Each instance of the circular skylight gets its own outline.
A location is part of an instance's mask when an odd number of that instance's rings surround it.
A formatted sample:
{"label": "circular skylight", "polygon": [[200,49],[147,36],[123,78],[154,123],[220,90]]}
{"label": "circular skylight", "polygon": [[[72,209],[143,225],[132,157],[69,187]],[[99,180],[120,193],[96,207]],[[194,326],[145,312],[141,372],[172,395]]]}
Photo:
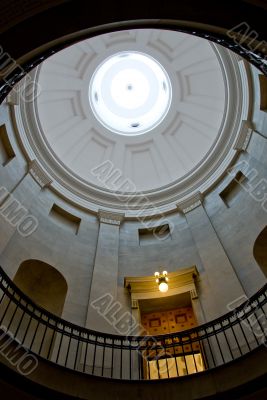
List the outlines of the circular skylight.
{"label": "circular skylight", "polygon": [[89,94],[90,104],[95,116],[104,127],[116,133],[127,135],[135,135],[144,133],[150,131],[160,124],[166,115],[169,109],[171,101],[171,87],[169,78],[163,67],[153,58],[149,55],[133,51],[121,52],[110,57],[100,64],[92,76],[89,89]]}

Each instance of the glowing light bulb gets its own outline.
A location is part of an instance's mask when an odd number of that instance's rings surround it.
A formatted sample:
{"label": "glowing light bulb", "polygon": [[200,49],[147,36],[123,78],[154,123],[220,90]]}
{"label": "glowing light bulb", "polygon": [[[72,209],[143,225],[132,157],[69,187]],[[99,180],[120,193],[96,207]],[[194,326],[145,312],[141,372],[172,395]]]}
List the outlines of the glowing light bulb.
{"label": "glowing light bulb", "polygon": [[168,290],[168,284],[165,282],[161,282],[159,285],[159,290],[163,293],[167,292]]}

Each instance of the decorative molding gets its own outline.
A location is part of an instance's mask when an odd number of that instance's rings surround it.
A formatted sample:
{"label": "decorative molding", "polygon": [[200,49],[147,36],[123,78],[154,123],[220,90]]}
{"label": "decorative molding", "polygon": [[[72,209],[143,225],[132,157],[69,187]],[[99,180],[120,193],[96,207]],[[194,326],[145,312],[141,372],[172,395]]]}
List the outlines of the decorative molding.
{"label": "decorative molding", "polygon": [[52,180],[45,172],[37,161],[38,160],[32,160],[29,165],[29,172],[36,182],[43,188],[50,185],[52,181]]}
{"label": "decorative molding", "polygon": [[133,299],[132,297],[131,302],[131,308],[134,309],[138,309],[139,307],[138,300],[137,299]]}
{"label": "decorative molding", "polygon": [[131,294],[132,304],[134,300],[145,299],[175,295],[187,292],[191,292],[194,297],[191,298],[198,298],[196,289],[195,282],[199,274],[196,266],[186,268],[180,269],[177,271],[168,273],[168,277],[169,279],[168,283],[169,289],[167,293],[161,293],[158,288],[158,284],[156,283],[155,276],[131,277],[125,277],[124,282],[124,287],[128,289],[129,293]]}
{"label": "decorative molding", "polygon": [[[7,95],[6,100],[7,104],[12,106],[19,105],[19,101],[20,91],[18,89],[18,85],[16,85],[14,89]],[[16,89],[18,90],[15,90]]]}
{"label": "decorative molding", "polygon": [[253,126],[251,122],[243,120],[242,122],[242,126],[239,134],[234,145],[234,149],[235,149],[239,151],[244,151],[246,150],[250,140],[251,136],[253,132]]}
{"label": "decorative molding", "polygon": [[197,299],[198,297],[197,289],[195,288],[194,288],[190,290],[191,300]]}
{"label": "decorative molding", "polygon": [[194,194],[194,195],[179,203],[177,205],[178,210],[184,213],[185,214],[196,208],[202,204],[203,198],[203,194],[200,192],[198,192]]}
{"label": "decorative molding", "polygon": [[117,213],[111,212],[104,210],[99,210],[98,213],[98,217],[101,223],[104,223],[112,225],[116,225],[120,226],[120,225],[124,218],[125,214],[123,213]]}

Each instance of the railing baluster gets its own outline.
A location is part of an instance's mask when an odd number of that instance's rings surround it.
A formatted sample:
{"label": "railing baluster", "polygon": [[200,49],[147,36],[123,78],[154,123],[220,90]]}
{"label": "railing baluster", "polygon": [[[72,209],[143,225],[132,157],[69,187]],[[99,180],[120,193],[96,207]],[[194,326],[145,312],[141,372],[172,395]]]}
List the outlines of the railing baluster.
{"label": "railing baluster", "polygon": [[142,367],[141,363],[142,355],[140,353],[140,340],[138,337],[137,342],[137,347],[136,352],[137,350],[138,367],[138,377],[140,381],[142,378]]}
{"label": "railing baluster", "polygon": [[[148,369],[148,377],[149,381],[151,379],[150,366],[150,356],[149,351],[147,346],[146,350],[146,354],[145,352],[146,356],[145,360],[146,364],[146,368]],[[149,341],[146,342],[149,344]],[[147,338],[146,339],[147,341]]]}
{"label": "railing baluster", "polygon": [[113,370],[114,364],[113,366],[114,362],[114,337],[112,340],[112,349],[111,364],[111,378],[113,378]]}
{"label": "railing baluster", "polygon": [[254,314],[256,318],[262,333],[261,335],[261,337],[263,333],[264,335],[264,329],[261,322],[261,318],[263,314],[258,317],[257,312],[260,310],[256,309],[254,313]]}
{"label": "railing baluster", "polygon": [[[259,301],[258,299],[258,305],[260,308],[265,318],[265,324],[266,326],[263,333],[264,339],[264,344],[266,345],[265,341],[266,343],[267,333],[267,318],[266,313]],[[265,298],[267,297],[265,296],[264,296]]]}
{"label": "railing baluster", "polygon": [[24,310],[22,314],[18,325],[15,332],[14,337],[16,338],[18,334],[20,328],[26,312],[26,310]]}
{"label": "railing baluster", "polygon": [[132,355],[131,351],[132,351],[131,345],[131,341],[129,339],[129,367],[130,377],[130,381],[132,378]]}
{"label": "railing baluster", "polygon": [[213,353],[213,351],[211,347],[209,339],[209,335],[208,335],[206,327],[204,329],[208,345],[210,352],[214,367],[216,367],[216,364],[215,359]]}
{"label": "railing baluster", "polygon": [[83,372],[87,371],[86,370],[87,353],[88,351],[88,341],[87,339],[85,346],[85,353],[83,367]]}
{"label": "railing baluster", "polygon": [[1,284],[0,282],[1,288],[3,290],[3,294],[1,298],[0,303],[1,304],[3,300],[6,295],[6,291],[8,291],[9,287],[8,283],[6,287],[3,286],[3,282],[4,278],[2,274],[1,280]]}
{"label": "railing baluster", "polygon": [[172,344],[173,354],[175,361],[176,371],[177,377],[179,376],[179,372],[177,363],[176,350],[174,342],[174,338],[172,335],[171,341],[172,339]]}
{"label": "railing baluster", "polygon": [[53,334],[51,339],[48,351],[47,358],[49,360],[51,356],[52,347],[55,339],[56,331],[56,323],[53,331]]}
{"label": "railing baluster", "polygon": [[185,364],[186,369],[186,373],[188,376],[188,371],[187,362],[186,355],[184,351],[183,338],[182,336],[181,338],[181,344],[182,350],[182,354]]}
{"label": "railing baluster", "polygon": [[14,318],[19,306],[19,302],[16,306],[15,311],[13,313],[12,318],[11,318],[7,327],[7,330],[9,330],[11,326],[14,319]]}
{"label": "railing baluster", "polygon": [[32,314],[30,314],[30,318],[28,323],[27,326],[26,330],[24,334],[24,336],[22,340],[22,344],[24,344],[28,333],[28,331],[30,327],[32,320]]}
{"label": "railing baluster", "polygon": [[[259,341],[256,335],[255,334],[254,329],[251,325],[251,323],[249,317],[246,317],[246,321],[247,320],[250,327],[250,329],[252,333],[257,344],[258,345],[259,345]],[[251,314],[254,315],[255,317],[255,314]]]}
{"label": "railing baluster", "polygon": [[216,342],[218,346],[219,350],[223,363],[224,364],[225,364],[225,360],[222,352],[221,346],[219,342],[218,335],[217,337],[217,332],[215,332],[215,336]]}
{"label": "railing baluster", "polygon": [[[234,358],[233,353],[230,345],[226,334],[225,329],[223,329],[223,332],[227,345],[231,355],[232,361]],[[222,322],[221,325],[222,327]]]}
{"label": "railing baluster", "polygon": [[155,347],[155,352],[156,356],[155,356],[157,367],[158,379],[160,379],[160,367],[159,363],[158,350],[158,343],[156,340],[156,344],[154,341],[155,345],[154,343]]}
{"label": "railing baluster", "polygon": [[79,352],[80,342],[81,335],[81,331],[79,331],[78,339],[78,343],[75,356],[74,366],[74,370],[76,370],[78,356]]}
{"label": "railing baluster", "polygon": [[167,371],[168,379],[169,377],[169,369],[168,358],[166,350],[166,343],[164,340],[164,346],[165,356],[165,360]]}
{"label": "railing baluster", "polygon": [[7,312],[12,300],[12,298],[10,298],[8,304],[2,317],[0,323],[1,326],[3,322],[7,313]]}
{"label": "railing baluster", "polygon": [[71,343],[73,330],[71,327],[71,331],[69,337],[69,341],[68,345],[67,352],[65,360],[65,364],[63,365],[67,366],[68,359],[70,350]]}
{"label": "railing baluster", "polygon": [[[4,291],[3,293],[0,300],[0,304],[1,304],[3,300],[6,295],[6,294]],[[2,288],[2,290],[3,290],[3,289]]]}
{"label": "railing baluster", "polygon": [[63,340],[63,334],[65,326],[63,324],[62,329],[61,336],[59,345],[56,358],[56,363],[58,363],[60,353]]}
{"label": "railing baluster", "polygon": [[239,319],[239,325],[243,335],[246,343],[248,347],[249,351],[251,351],[251,347],[248,340],[246,335],[243,329],[242,322],[243,324],[243,320],[240,321]]}
{"label": "railing baluster", "polygon": [[267,320],[267,317],[265,311],[260,303],[258,301],[258,304],[264,315]]}
{"label": "railing baluster", "polygon": [[49,318],[46,325],[45,324],[45,329],[42,339],[38,353],[39,354],[41,354],[42,349],[45,337],[47,332],[48,326],[47,324],[49,324]]}
{"label": "railing baluster", "polygon": [[242,352],[241,346],[240,348],[239,341],[237,339],[236,334],[234,330],[234,328],[231,323],[230,320],[231,319],[227,319],[229,320],[229,325],[230,323],[231,330],[235,339],[235,341],[237,345],[238,349],[240,353],[240,355],[244,354]]}
{"label": "railing baluster", "polygon": [[120,350],[121,348],[120,355],[120,379],[122,379],[122,366],[123,354],[123,350],[122,343],[123,345],[122,338],[120,341],[121,345]]}
{"label": "railing baluster", "polygon": [[92,374],[94,374],[95,366],[96,352],[97,338],[98,338],[96,335],[95,340],[94,352],[93,359]]}
{"label": "railing baluster", "polygon": [[103,348],[102,361],[102,365],[101,376],[102,376],[104,375],[104,371],[105,357],[106,339],[106,337],[104,337],[104,344]]}
{"label": "railing baluster", "polygon": [[[38,319],[38,322],[33,336],[32,339],[29,349],[32,350],[32,349],[36,336],[40,323],[40,319]],[[40,318],[42,317],[42,313],[40,317]]]}
{"label": "railing baluster", "polygon": [[[194,364],[196,372],[198,372],[197,366],[195,358],[195,353],[193,349],[192,353]],[[192,343],[191,346],[192,348]]]}

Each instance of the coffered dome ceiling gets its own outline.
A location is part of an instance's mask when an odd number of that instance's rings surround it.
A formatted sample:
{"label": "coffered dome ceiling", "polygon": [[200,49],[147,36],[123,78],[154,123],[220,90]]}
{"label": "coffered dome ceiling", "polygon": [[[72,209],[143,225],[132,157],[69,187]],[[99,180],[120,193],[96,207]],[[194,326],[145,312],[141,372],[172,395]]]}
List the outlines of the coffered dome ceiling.
{"label": "coffered dome ceiling", "polygon": [[[166,209],[172,209],[178,201],[198,190],[205,191],[217,179],[235,155],[234,143],[240,132],[242,120],[247,119],[249,106],[247,100],[247,81],[238,63],[238,57],[220,46],[194,36],[173,31],[150,29],[135,29],[115,32],[94,37],[71,46],[47,59],[33,73],[41,88],[40,95],[30,104],[21,103],[16,111],[19,129],[26,149],[31,159],[36,159],[53,180],[52,187],[83,206],[93,209],[100,207],[124,210],[126,206],[121,200],[124,195],[132,197],[127,203],[127,211],[131,213],[137,208],[136,199],[145,195],[153,204]],[[104,171],[115,175],[109,181],[97,172]],[[117,191],[128,191],[118,198]]]}

